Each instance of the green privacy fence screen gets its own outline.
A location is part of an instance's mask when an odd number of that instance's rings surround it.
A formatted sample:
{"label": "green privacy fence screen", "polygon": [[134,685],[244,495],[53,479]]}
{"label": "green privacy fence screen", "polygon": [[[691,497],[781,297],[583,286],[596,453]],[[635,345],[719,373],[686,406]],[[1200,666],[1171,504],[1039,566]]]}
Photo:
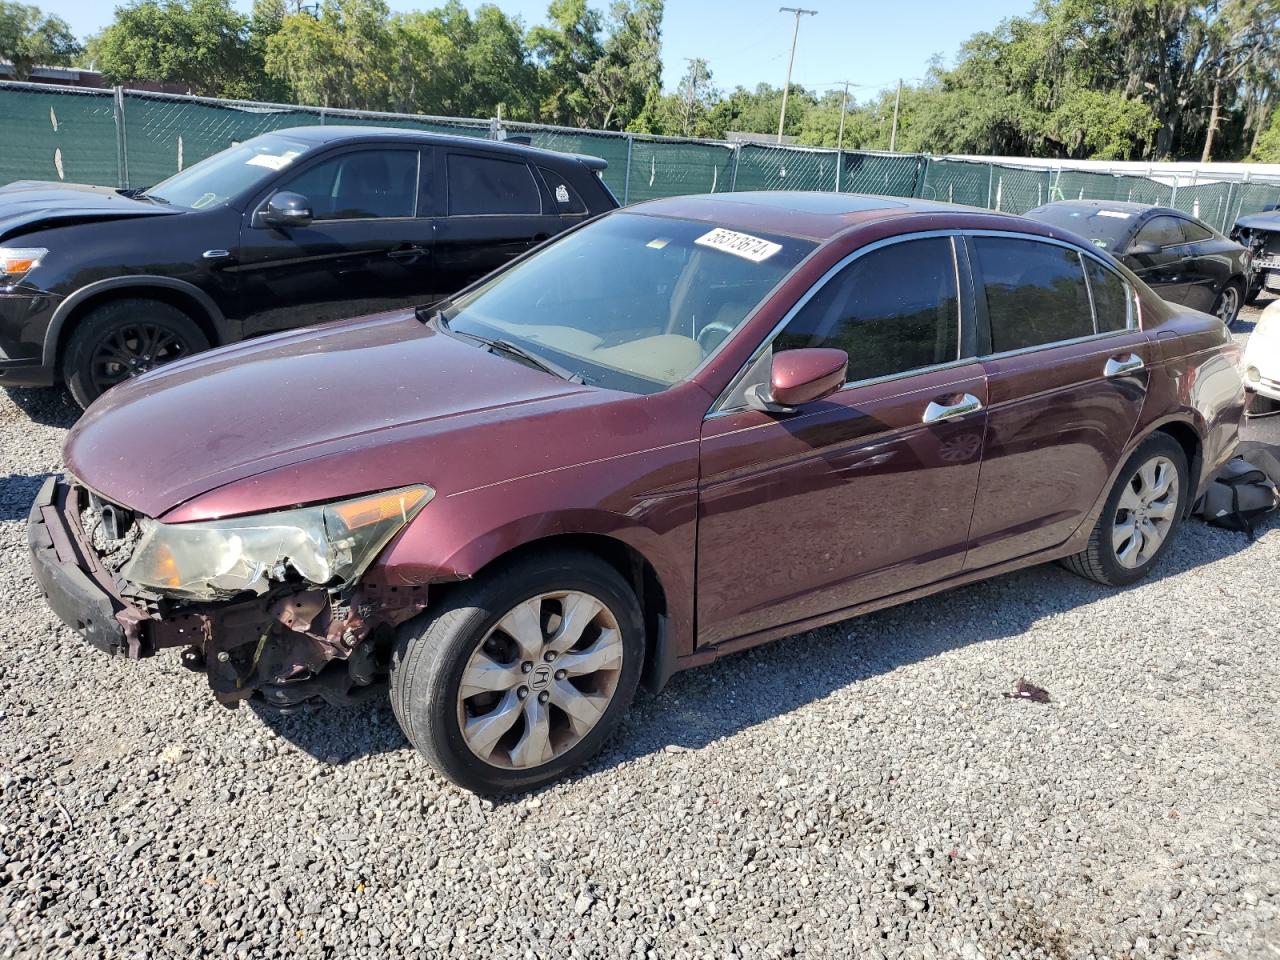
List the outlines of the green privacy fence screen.
{"label": "green privacy fence screen", "polygon": [[262,133],[300,125],[333,124],[392,126],[485,138],[528,137],[536,147],[603,157],[609,164],[603,179],[624,204],[681,194],[754,190],[839,191],[928,198],[1021,214],[1049,200],[1081,198],[1136,201],[1177,207],[1227,231],[1238,216],[1280,204],[1280,180],[1209,172],[1162,174],[1155,165],[1148,175],[1059,167],[1049,168],[994,161],[656,137],[477,119],[458,119],[221,100],[115,89],[92,89],[0,82],[0,184],[20,179],[56,180],[120,187],[146,187],[226,147]]}

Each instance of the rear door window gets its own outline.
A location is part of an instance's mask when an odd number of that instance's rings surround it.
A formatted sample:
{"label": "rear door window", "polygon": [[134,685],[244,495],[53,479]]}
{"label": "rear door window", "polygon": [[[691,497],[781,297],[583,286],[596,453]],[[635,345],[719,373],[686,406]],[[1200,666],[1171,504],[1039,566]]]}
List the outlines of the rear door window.
{"label": "rear door window", "polygon": [[990,324],[992,353],[1000,353],[1080,338],[1094,334],[1093,314],[1080,254],[1069,248],[1039,241],[1011,238],[978,236],[972,242]]}
{"label": "rear door window", "polygon": [[832,347],[848,352],[848,383],[878,378],[958,360],[959,356],[959,313],[955,261],[951,239],[943,237],[897,242],[856,259],[828,282],[800,309],[773,343],[773,351],[807,347]]}
{"label": "rear door window", "polygon": [[451,153],[447,160],[448,192],[448,215],[537,215],[542,213],[541,193],[528,165],[522,162],[498,158]]}

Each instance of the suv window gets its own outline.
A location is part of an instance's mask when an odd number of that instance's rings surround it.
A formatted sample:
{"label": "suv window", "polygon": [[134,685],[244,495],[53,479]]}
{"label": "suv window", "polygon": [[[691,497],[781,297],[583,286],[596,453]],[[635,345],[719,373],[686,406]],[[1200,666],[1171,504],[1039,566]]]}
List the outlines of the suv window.
{"label": "suv window", "polygon": [[1179,220],[1169,216],[1157,216],[1143,226],[1136,237],[1134,242],[1151,242],[1162,248],[1179,245],[1186,242],[1184,238]]}
{"label": "suv window", "polygon": [[529,167],[523,162],[450,153],[448,160],[448,211],[450,215],[490,215],[494,214],[523,215],[541,213],[541,196]]}
{"label": "suv window", "polygon": [[419,155],[417,150],[384,149],[347,152],[320,162],[284,182],[278,189],[300,193],[310,200],[314,221],[380,218],[406,218],[414,216],[417,206]]}
{"label": "suv window", "polygon": [[996,353],[1048,344],[1090,335],[1094,332],[1093,316],[1080,255],[1073,250],[1044,242],[1000,237],[974,237],[973,245],[984,291],[991,331],[992,351]]}
{"label": "suv window", "polygon": [[1131,301],[1129,287],[1118,275],[1090,257],[1086,257],[1085,261],[1088,280],[1093,299],[1097,332],[1114,332],[1128,328],[1130,303]]}
{"label": "suv window", "polygon": [[1185,242],[1199,242],[1212,239],[1213,235],[1212,231],[1197,222],[1183,218],[1180,223]]}
{"label": "suv window", "polygon": [[559,213],[565,215],[582,214],[587,212],[587,208],[577,192],[561,175],[544,167],[538,168],[556,204]]}
{"label": "suv window", "polygon": [[774,351],[805,347],[835,347],[849,354],[848,381],[853,382],[897,374],[959,359],[959,314],[954,252],[949,238],[930,238],[896,243],[860,257],[837,274],[803,306],[773,343]]}

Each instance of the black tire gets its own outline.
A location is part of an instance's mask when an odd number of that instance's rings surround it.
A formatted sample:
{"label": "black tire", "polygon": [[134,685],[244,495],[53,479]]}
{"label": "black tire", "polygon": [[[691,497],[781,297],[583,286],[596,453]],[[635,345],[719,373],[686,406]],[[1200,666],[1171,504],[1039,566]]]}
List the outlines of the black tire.
{"label": "black tire", "polygon": [[180,309],[162,301],[138,298],[114,300],[94,308],[78,320],[62,358],[63,378],[73,398],[83,409],[111,386],[175,359],[208,349],[210,342],[196,322]]}
{"label": "black tire", "polygon": [[[617,725],[634,696],[642,670],[645,648],[643,621],[633,590],[614,568],[589,553],[558,551],[515,561],[451,590],[440,607],[401,626],[391,668],[390,697],[395,715],[408,739],[436,770],[461,787],[484,795],[523,791],[554,780],[596,755]],[[617,622],[624,654],[612,699],[589,732],[562,753],[540,765],[521,768],[491,764],[472,751],[463,735],[459,704],[460,683],[468,661],[503,617],[526,599],[563,590],[582,591],[602,602]]]}
{"label": "black tire", "polygon": [[[1083,577],[1109,586],[1120,586],[1132,583],[1146,576],[1159,561],[1175,537],[1182,522],[1190,493],[1186,457],[1180,445],[1167,434],[1156,432],[1144,440],[1125,463],[1110,493],[1085,549],[1060,561],[1064,567]],[[1133,567],[1122,565],[1113,546],[1113,531],[1122,496],[1134,481],[1140,469],[1156,457],[1164,457],[1173,463],[1177,476],[1177,502],[1172,521],[1159,546],[1145,562]]]}
{"label": "black tire", "polygon": [[[1246,297],[1244,285],[1241,281],[1232,279],[1226,283],[1215,300],[1211,313],[1220,317],[1229,329],[1238,319],[1241,308],[1244,304]],[[1234,297],[1234,308],[1229,316],[1221,316],[1220,311],[1229,295]]]}

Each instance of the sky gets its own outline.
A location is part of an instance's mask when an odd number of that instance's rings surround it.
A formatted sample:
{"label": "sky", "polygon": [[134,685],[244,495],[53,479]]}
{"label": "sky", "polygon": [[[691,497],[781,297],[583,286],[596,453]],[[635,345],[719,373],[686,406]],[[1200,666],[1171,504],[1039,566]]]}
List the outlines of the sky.
{"label": "sky", "polygon": [[[1005,18],[1029,12],[1034,0],[985,0],[976,4],[955,0],[916,0],[908,4],[838,0],[802,0],[805,7],[816,10],[818,15],[802,17],[792,81],[820,91],[849,80],[854,97],[863,100],[903,79],[909,81],[923,76],[933,55],[940,54],[950,64],[963,41],[977,31],[992,28]],[[724,90],[765,82],[783,85],[795,16],[779,12],[779,3],[756,0],[667,0],[663,37],[664,87],[674,89],[686,70],[685,58],[701,57],[708,60],[714,85]],[[110,23],[115,5],[107,0],[35,0],[48,12],[62,16],[81,39]],[[527,26],[544,20],[548,0],[496,0],[507,13],[522,16]],[[425,9],[437,5],[436,0],[388,0],[393,10]],[[609,0],[593,0],[592,6],[605,9]],[[247,11],[252,0],[237,0],[237,5]],[[785,0],[789,6],[801,5],[794,0]]]}

